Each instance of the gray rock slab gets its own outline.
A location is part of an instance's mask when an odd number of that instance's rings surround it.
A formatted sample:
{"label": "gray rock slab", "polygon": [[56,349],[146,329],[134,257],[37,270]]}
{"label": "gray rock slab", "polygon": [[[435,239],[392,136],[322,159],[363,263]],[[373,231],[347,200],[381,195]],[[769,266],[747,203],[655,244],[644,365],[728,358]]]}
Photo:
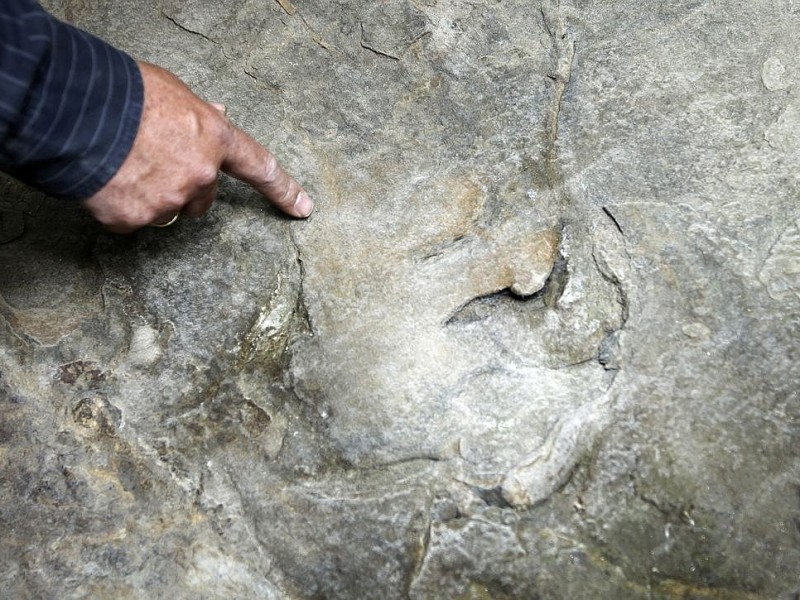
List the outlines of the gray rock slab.
{"label": "gray rock slab", "polygon": [[311,219],[296,223],[279,216],[244,185],[223,177],[219,199],[205,217],[123,238],[104,233],[80,210],[2,179],[0,193],[0,578],[9,597],[128,598],[794,598],[800,591],[800,341],[800,210],[797,206],[800,111],[798,68],[800,11],[789,1],[716,2],[470,1],[170,0],[141,2],[50,0],[52,12],[176,73],[208,100],[225,102],[230,118],[272,149],[318,200]]}

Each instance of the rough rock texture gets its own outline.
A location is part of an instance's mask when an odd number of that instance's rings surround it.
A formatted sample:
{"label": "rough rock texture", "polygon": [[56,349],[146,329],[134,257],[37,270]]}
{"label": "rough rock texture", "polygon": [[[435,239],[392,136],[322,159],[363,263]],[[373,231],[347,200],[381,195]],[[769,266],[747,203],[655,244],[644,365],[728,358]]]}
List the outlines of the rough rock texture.
{"label": "rough rock texture", "polygon": [[139,56],[174,70],[204,97],[228,104],[230,117],[275,151],[319,201],[308,222],[290,222],[266,207],[247,186],[225,179],[219,200],[205,218],[122,238],[101,232],[82,211],[3,180],[0,194],[0,595],[11,598],[602,598],[791,599],[800,596],[800,149],[800,9],[789,0],[568,1],[544,0],[279,0],[49,0],[48,8]]}

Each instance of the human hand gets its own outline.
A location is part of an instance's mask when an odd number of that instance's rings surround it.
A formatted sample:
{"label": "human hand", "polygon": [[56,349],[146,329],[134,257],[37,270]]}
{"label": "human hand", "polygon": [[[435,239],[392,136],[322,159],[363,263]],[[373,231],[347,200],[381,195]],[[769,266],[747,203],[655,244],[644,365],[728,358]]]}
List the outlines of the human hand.
{"label": "human hand", "polygon": [[129,233],[143,226],[168,222],[180,213],[190,216],[198,216],[206,212],[214,200],[218,185],[218,174],[221,170],[249,184],[285,213],[298,218],[305,218],[313,211],[313,204],[301,186],[283,170],[272,153],[226,119],[223,106],[206,103],[195,95],[176,76],[157,66],[140,62],[139,66],[144,80],[144,108],[138,132],[130,152],[118,171],[100,191],[84,201],[84,206],[109,230],[119,233]]}

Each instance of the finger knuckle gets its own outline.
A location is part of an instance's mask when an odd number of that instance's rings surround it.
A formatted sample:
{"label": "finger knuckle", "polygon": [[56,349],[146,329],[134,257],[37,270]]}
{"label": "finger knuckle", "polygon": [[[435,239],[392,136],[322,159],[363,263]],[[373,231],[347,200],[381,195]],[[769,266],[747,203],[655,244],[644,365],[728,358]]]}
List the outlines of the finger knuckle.
{"label": "finger knuckle", "polygon": [[277,160],[273,154],[268,152],[265,158],[264,165],[264,179],[267,184],[275,183],[280,178],[281,168]]}
{"label": "finger knuckle", "polygon": [[218,170],[217,166],[209,163],[207,163],[196,166],[193,176],[193,180],[196,185],[203,187],[213,185],[217,180],[218,174]]}

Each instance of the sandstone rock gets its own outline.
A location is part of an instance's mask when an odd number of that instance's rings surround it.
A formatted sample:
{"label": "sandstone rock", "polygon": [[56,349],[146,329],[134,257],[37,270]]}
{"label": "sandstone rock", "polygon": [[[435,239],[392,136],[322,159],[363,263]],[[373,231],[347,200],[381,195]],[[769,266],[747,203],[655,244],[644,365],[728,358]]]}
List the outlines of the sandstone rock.
{"label": "sandstone rock", "polygon": [[218,202],[204,218],[123,238],[103,233],[80,211],[3,180],[0,193],[0,570],[8,597],[409,598],[791,598],[800,593],[800,469],[798,213],[796,66],[800,15],[790,2],[645,2],[395,0],[383,2],[152,0],[143,3],[50,1],[48,8],[138,55],[175,71],[205,98],[226,103],[230,117],[275,151],[312,192],[319,208],[306,223],[281,218],[244,185],[224,178]]}

